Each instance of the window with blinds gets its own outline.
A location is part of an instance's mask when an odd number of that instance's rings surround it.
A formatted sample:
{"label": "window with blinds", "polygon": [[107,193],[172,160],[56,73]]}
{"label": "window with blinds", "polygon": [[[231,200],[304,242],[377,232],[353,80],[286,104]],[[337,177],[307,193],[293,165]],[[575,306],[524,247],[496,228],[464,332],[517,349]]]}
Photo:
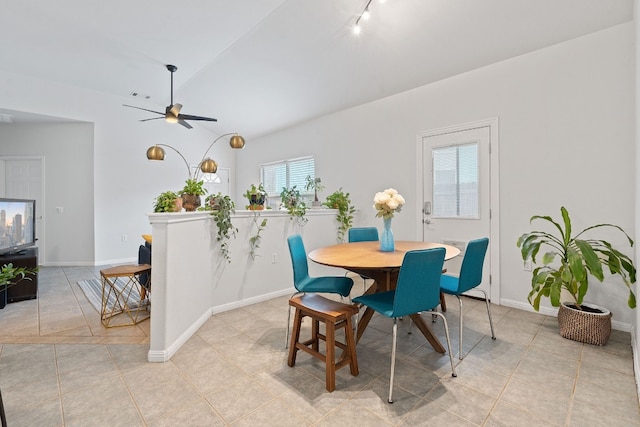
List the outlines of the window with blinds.
{"label": "window with blinds", "polygon": [[479,218],[479,200],[478,196],[479,186],[478,161],[478,143],[471,143],[446,147],[434,148],[432,152],[433,170],[433,208],[432,217],[437,218]]}
{"label": "window with blinds", "polygon": [[315,162],[313,157],[302,157],[304,158],[291,159],[275,162],[260,165],[261,181],[268,195],[271,200],[279,200],[279,196],[283,188],[290,188],[294,186],[304,195],[312,196],[314,192],[305,190],[306,181],[306,177],[310,175],[315,180]]}

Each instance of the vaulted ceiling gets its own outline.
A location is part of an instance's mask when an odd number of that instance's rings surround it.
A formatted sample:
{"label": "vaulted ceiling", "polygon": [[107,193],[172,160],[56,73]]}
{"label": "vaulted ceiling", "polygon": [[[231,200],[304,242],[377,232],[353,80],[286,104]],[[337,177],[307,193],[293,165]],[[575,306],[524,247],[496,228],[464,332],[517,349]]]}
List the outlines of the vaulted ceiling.
{"label": "vaulted ceiling", "polygon": [[[633,0],[386,0],[370,0],[370,19],[362,24],[362,33],[355,37],[351,28],[369,0],[132,0],[22,0],[3,2],[0,18],[3,39],[0,45],[0,71],[24,74],[119,96],[134,105],[162,111],[169,102],[170,76],[164,64],[177,64],[174,101],[184,104],[183,113],[217,117],[218,123],[196,123],[220,133],[242,129],[243,135],[258,136],[328,113],[368,102],[632,20]],[[142,111],[131,110],[131,121],[153,116]]]}

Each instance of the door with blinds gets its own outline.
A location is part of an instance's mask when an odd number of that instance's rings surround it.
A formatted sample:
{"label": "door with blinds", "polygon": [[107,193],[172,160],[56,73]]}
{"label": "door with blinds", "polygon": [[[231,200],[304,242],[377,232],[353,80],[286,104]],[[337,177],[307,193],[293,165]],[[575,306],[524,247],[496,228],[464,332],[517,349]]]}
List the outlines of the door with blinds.
{"label": "door with blinds", "polygon": [[422,219],[423,241],[440,242],[456,246],[462,251],[460,256],[448,261],[445,266],[448,272],[455,274],[459,273],[466,243],[470,240],[482,237],[490,237],[490,244],[485,260],[481,287],[491,296],[490,278],[492,241],[491,237],[490,156],[490,128],[486,126],[477,127],[430,135],[422,137],[423,192],[422,205]]}

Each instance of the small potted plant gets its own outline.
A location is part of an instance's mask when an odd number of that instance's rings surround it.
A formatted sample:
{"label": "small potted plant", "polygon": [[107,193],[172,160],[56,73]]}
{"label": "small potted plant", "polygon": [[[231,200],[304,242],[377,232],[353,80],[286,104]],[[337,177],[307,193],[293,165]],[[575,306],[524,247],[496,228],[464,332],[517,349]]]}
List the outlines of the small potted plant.
{"label": "small potted plant", "polygon": [[176,192],[172,191],[165,191],[158,196],[155,200],[154,207],[154,212],[158,213],[161,212],[180,212],[182,209],[182,199]]}
{"label": "small potted plant", "polygon": [[185,185],[179,193],[182,198],[184,207],[186,211],[195,211],[201,204],[200,196],[203,196],[207,194],[207,191],[204,187],[204,182],[200,180],[190,178],[185,181]]}
{"label": "small potted plant", "polygon": [[307,206],[303,200],[302,196],[296,185],[289,188],[283,187],[282,191],[280,194],[282,207],[287,210],[290,216],[290,219],[297,221],[299,225],[304,225],[308,220],[305,215],[306,215]]}
{"label": "small potted plant", "polygon": [[308,191],[314,191],[314,199],[312,203],[312,207],[317,207],[322,205],[318,198],[318,193],[325,189],[321,182],[321,178],[318,177],[312,178],[311,175],[307,175],[305,189]]}
{"label": "small potted plant", "polygon": [[337,209],[338,213],[336,219],[339,225],[337,234],[338,241],[341,243],[345,241],[345,236],[348,230],[352,227],[353,219],[353,215],[355,212],[355,208],[351,203],[350,194],[342,191],[342,187],[340,189],[329,195],[324,203],[325,206],[331,209]]}
{"label": "small potted plant", "polygon": [[[618,250],[605,240],[583,237],[583,234],[592,234],[592,230],[602,228],[611,228],[620,231],[626,238],[631,247],[634,242],[620,226],[605,223],[590,226],[576,234],[572,234],[572,226],[568,211],[561,207],[562,223],[557,222],[549,216],[534,215],[530,221],[539,220],[546,221],[554,232],[540,231],[533,231],[522,235],[517,242],[523,261],[531,260],[535,264],[540,250],[547,250],[542,257],[542,265],[535,268],[532,273],[531,290],[527,298],[537,312],[542,297],[549,297],[552,306],[559,307],[558,318],[560,333],[563,337],[577,341],[603,346],[607,342],[611,329],[611,313],[606,308],[582,302],[588,291],[590,277],[602,282],[605,277],[605,267],[612,276],[617,276],[630,291],[627,303],[630,308],[636,308],[636,298],[630,286],[636,282],[636,269],[631,258]],[[569,302],[561,302],[561,296],[563,290],[573,299]]]}
{"label": "small potted plant", "polygon": [[251,187],[244,192],[244,197],[248,199],[249,204],[246,208],[249,210],[264,210],[267,196],[267,194],[261,182],[257,187],[253,184],[251,184]]}
{"label": "small potted plant", "polygon": [[32,275],[36,273],[38,268],[14,267],[12,263],[4,264],[0,269],[0,309],[5,307],[7,303],[7,289],[12,286],[18,284],[22,280],[32,280],[28,275]]}
{"label": "small potted plant", "polygon": [[229,241],[231,237],[235,238],[238,230],[232,223],[231,218],[231,214],[235,213],[235,205],[228,195],[222,195],[222,192],[217,194],[208,196],[205,200],[204,210],[210,211],[216,223],[217,233],[216,241],[220,242],[220,251],[225,259],[230,263]]}

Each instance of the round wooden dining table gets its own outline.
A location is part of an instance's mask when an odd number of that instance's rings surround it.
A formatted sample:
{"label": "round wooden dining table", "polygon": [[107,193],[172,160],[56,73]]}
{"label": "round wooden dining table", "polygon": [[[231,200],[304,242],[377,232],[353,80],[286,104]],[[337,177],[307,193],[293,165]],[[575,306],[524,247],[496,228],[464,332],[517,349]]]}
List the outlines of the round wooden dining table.
{"label": "round wooden dining table", "polygon": [[[442,247],[446,249],[445,260],[453,258],[460,254],[460,250],[452,246],[438,243],[414,241],[395,241],[395,252],[382,252],[378,241],[366,242],[343,243],[316,249],[308,254],[309,259],[319,264],[334,267],[342,268],[372,279],[376,282],[365,293],[381,292],[394,289],[396,284],[405,253],[412,250],[428,249]],[[443,354],[445,349],[419,314],[409,316],[434,349]],[[360,339],[374,313],[368,306],[358,324],[356,342]]]}

